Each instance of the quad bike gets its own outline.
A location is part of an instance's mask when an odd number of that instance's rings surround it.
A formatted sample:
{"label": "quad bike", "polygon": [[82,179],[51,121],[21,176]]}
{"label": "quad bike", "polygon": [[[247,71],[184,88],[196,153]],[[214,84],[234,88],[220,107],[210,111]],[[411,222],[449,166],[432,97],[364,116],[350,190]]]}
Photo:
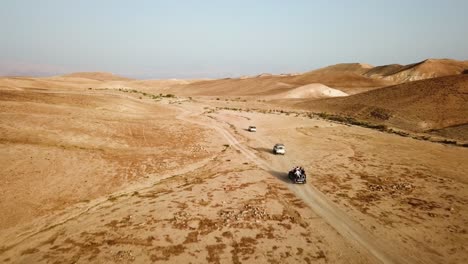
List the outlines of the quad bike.
{"label": "quad bike", "polygon": [[288,172],[288,177],[293,183],[304,184],[306,183],[306,175],[305,170],[300,167],[294,167],[293,169]]}

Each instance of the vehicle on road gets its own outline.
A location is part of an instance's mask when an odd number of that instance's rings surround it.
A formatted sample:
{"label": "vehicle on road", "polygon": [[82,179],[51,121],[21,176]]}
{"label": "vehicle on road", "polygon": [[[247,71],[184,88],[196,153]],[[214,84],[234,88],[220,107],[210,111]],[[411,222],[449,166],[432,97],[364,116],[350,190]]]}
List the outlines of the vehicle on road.
{"label": "vehicle on road", "polygon": [[285,155],[285,148],[284,144],[278,143],[279,144],[275,144],[273,148],[273,152],[274,154],[278,154]]}
{"label": "vehicle on road", "polygon": [[306,183],[306,175],[305,170],[301,167],[297,166],[288,172],[288,177],[293,183],[304,184]]}
{"label": "vehicle on road", "polygon": [[248,129],[249,132],[256,132],[257,128],[256,130],[256,126],[249,126]]}

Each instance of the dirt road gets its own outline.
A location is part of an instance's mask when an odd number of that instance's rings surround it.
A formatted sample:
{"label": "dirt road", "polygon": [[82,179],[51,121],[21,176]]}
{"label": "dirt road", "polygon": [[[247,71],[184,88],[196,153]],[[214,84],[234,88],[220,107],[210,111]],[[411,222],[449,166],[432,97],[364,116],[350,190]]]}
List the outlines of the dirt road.
{"label": "dirt road", "polygon": [[[466,172],[465,149],[414,140],[302,116],[216,109],[219,100],[166,99],[158,101],[119,91],[84,91],[83,95],[67,91],[37,92],[29,91],[4,93],[1,131],[6,139],[1,145],[7,170],[3,176],[2,208],[24,208],[21,203],[43,199],[49,207],[60,192],[78,194],[90,197],[89,187],[107,186],[111,167],[117,171],[118,184],[111,191],[99,189],[87,200],[47,211],[43,217],[35,211],[15,225],[14,214],[7,215],[5,223],[10,223],[10,227],[0,230],[0,261],[12,263],[44,263],[62,261],[81,263],[119,262],[124,263],[174,262],[213,263],[419,263],[466,263],[467,227]],[[294,165],[304,166],[309,176],[307,185],[293,185],[287,178],[286,172]],[[102,150],[106,159],[96,170],[82,173],[80,163],[68,161],[95,162],[94,156],[84,157]],[[46,158],[43,165],[54,164],[55,170],[35,171],[40,163],[27,160],[41,158],[48,153],[57,154]],[[286,156],[272,155],[271,148],[275,143],[285,143],[287,150]],[[60,183],[74,180],[80,188],[69,189],[69,184],[58,184],[52,189],[39,186],[54,181]],[[37,186],[42,192],[13,192],[30,185]],[[257,125],[257,133],[246,132],[247,125]],[[41,173],[52,178],[44,180]],[[24,113],[36,111],[34,116]],[[31,164],[25,167],[14,164]]]}
{"label": "dirt road", "polygon": [[[287,184],[288,188],[298,196],[330,225],[344,237],[353,243],[357,243],[375,257],[383,263],[414,263],[418,262],[408,256],[405,256],[403,252],[399,252],[392,248],[390,243],[381,240],[374,236],[353,220],[337,207],[322,193],[316,188],[311,185],[301,185]],[[223,136],[232,147],[238,150],[248,159],[256,164],[265,171],[273,172],[272,175],[282,180],[286,178],[286,173],[277,172],[284,168],[284,164],[293,164],[292,160],[289,159],[287,155],[279,162],[273,163],[269,163],[258,156],[246,146],[237,140],[235,136],[222,124],[222,120],[216,119],[207,120],[199,118],[195,119],[198,115],[198,117],[203,113],[189,111],[183,108],[179,108],[184,112],[176,118],[188,122],[214,129]],[[217,120],[218,122],[212,121]]]}
{"label": "dirt road", "polygon": [[[249,157],[256,155],[258,165],[271,174],[284,181],[286,173],[292,166],[301,165],[308,171],[309,179],[307,186],[292,185],[286,180],[288,187],[317,213],[322,215],[342,236],[357,243],[382,261],[425,263],[451,261],[455,263],[464,262],[467,257],[464,246],[468,241],[465,227],[468,223],[466,208],[468,202],[464,197],[467,165],[464,159],[468,153],[467,149],[419,141],[362,128],[333,123],[324,120],[279,113],[262,113],[249,111],[250,103],[242,111],[238,107],[225,110],[207,111],[211,124],[214,120],[234,137],[242,149],[242,153],[248,152]],[[276,143],[285,143],[288,153],[284,156],[276,156],[271,153],[271,147]],[[250,133],[244,130],[250,125],[257,125],[257,133]]]}

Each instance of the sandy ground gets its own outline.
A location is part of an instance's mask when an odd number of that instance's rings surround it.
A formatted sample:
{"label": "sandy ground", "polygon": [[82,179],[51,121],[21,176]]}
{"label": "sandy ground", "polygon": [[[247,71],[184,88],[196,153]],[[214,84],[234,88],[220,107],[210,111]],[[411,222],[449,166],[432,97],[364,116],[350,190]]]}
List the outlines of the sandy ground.
{"label": "sandy ground", "polygon": [[[298,116],[237,111],[216,111],[214,107],[220,101],[175,99],[154,100],[116,91],[94,91],[68,92],[63,90],[35,91],[1,91],[0,97],[1,197],[0,209],[5,212],[0,219],[0,261],[7,263],[149,263],[153,262],[206,263],[461,263],[467,262],[468,222],[466,193],[467,149],[414,140],[358,127],[341,125],[318,119]],[[287,180],[286,173],[295,164],[305,167],[309,176],[307,185],[293,185]],[[284,143],[288,151],[284,157],[271,154],[271,147],[276,143]],[[258,133],[249,133],[244,129],[253,124],[257,126]]]}
{"label": "sandy ground", "polygon": [[[174,118],[176,112],[166,108],[111,94],[85,95],[50,92],[23,92],[1,91],[0,134],[0,153],[1,157],[0,188],[2,196],[0,206],[5,213],[0,216],[0,222],[3,229],[77,202],[87,203],[94,198],[117,190],[126,184],[143,179],[158,177],[168,170],[187,165],[208,158],[213,145],[203,143],[208,136],[207,131],[194,126],[184,124]],[[194,139],[193,134],[201,135]]]}

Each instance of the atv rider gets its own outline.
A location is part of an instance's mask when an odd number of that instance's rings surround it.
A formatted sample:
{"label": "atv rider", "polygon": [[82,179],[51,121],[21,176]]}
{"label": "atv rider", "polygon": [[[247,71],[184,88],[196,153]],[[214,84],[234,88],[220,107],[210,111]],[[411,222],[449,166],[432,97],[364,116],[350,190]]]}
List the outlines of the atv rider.
{"label": "atv rider", "polygon": [[302,169],[300,167],[296,167],[295,170],[295,172],[294,172],[299,179],[302,175]]}

